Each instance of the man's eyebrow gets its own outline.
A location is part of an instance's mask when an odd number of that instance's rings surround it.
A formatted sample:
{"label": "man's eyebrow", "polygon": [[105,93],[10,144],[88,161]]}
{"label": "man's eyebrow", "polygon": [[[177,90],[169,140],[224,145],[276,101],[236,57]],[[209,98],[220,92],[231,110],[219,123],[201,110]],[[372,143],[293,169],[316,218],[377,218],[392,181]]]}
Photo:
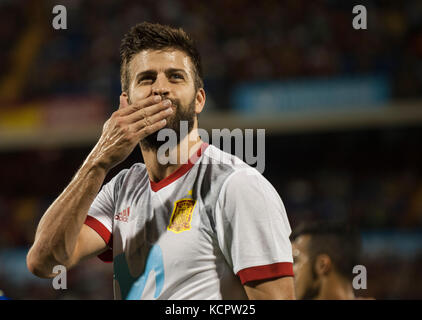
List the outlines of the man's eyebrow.
{"label": "man's eyebrow", "polygon": [[137,74],[135,79],[138,80],[143,77],[146,76],[156,76],[157,74],[157,72],[153,70],[146,70],[141,72],[140,72]]}

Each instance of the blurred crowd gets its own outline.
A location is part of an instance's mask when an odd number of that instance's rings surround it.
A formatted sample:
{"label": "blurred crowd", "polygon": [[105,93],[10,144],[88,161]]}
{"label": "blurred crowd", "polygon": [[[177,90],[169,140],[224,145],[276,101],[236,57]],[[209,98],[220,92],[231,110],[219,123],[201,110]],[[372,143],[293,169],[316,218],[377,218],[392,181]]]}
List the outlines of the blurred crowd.
{"label": "blurred crowd", "polygon": [[16,48],[29,31],[39,27],[42,41],[26,50],[33,62],[28,64],[24,83],[17,98],[22,99],[33,99],[55,94],[94,93],[107,96],[111,104],[115,103],[120,91],[119,68],[119,47],[122,36],[135,24],[144,20],[182,27],[196,39],[203,58],[206,88],[209,94],[208,107],[229,108],[229,97],[235,84],[246,81],[272,80],[364,74],[385,74],[393,79],[393,97],[421,97],[422,84],[422,2],[418,0],[399,1],[389,0],[360,2],[367,7],[368,30],[354,30],[352,26],[354,1],[315,0],[310,2],[303,0],[269,1],[219,0],[206,2],[193,0],[174,1],[166,0],[123,1],[103,0],[70,0],[61,2],[67,9],[67,30],[54,30],[51,23],[54,16],[51,12],[55,2],[31,0],[27,1],[3,1],[0,5],[1,70],[6,74],[13,72],[16,60]]}
{"label": "blurred crowd", "polygon": [[[59,2],[67,8],[67,30],[54,30],[51,24],[55,2],[36,0],[5,0],[0,2],[0,107],[62,95],[99,95],[108,99],[111,108],[115,108],[120,90],[119,63],[119,48],[121,39],[131,26],[142,21],[157,22],[182,27],[195,38],[203,59],[208,108],[228,109],[232,89],[238,84],[248,81],[275,80],[378,74],[385,74],[393,79],[393,98],[422,98],[422,0],[396,1],[392,0],[360,1],[368,9],[368,30],[354,30],[352,26],[354,1],[316,0],[266,0],[262,1],[228,0],[202,1],[142,0],[67,0]],[[293,230],[301,220],[318,218],[346,218],[354,222],[364,231],[392,229],[404,232],[422,229],[422,154],[420,150],[422,131],[417,128],[413,130],[395,130],[268,137],[266,143],[266,168],[264,174],[282,196]],[[13,299],[71,299],[112,299],[112,267],[94,259],[76,268],[69,278],[69,291],[53,291],[50,280],[38,280],[25,269],[25,254],[33,240],[35,229],[44,211],[67,185],[89,151],[89,147],[63,148],[0,152],[0,289]],[[422,266],[422,257],[414,256],[399,260],[393,255],[370,260],[368,256],[369,296],[380,298],[422,298],[422,285],[418,271]],[[139,151],[108,175],[108,180],[120,169],[140,160]]]}
{"label": "blurred crowd", "polygon": [[[264,174],[282,196],[293,231],[301,221],[319,219],[336,219],[352,221],[363,232],[376,232],[386,230],[403,233],[416,232],[422,230],[422,155],[419,146],[422,136],[422,129],[375,130],[356,132],[342,132],[307,135],[279,136],[268,137],[266,143],[266,165]],[[66,186],[88,153],[90,148],[79,148],[32,150],[2,155],[0,194],[0,249],[20,249],[20,267],[24,264],[25,253],[33,241],[35,230],[41,216],[51,203]],[[417,271],[422,265],[422,243],[416,254],[408,254],[381,245],[378,257],[370,253],[366,260],[369,272],[378,271],[370,276],[368,295],[387,298],[421,297],[422,277],[417,277]],[[72,286],[77,291],[57,292],[52,289],[49,280],[42,282],[49,290],[39,290],[48,298],[112,298],[111,265],[106,265],[98,259],[92,259],[72,273]],[[107,181],[123,168],[141,160],[141,153],[137,149],[128,159],[110,172]],[[18,290],[15,297],[37,298],[31,290],[25,293]],[[6,269],[0,270],[0,281],[4,286],[12,280],[4,275]],[[383,283],[395,280],[397,286],[386,288]],[[404,272],[396,272],[393,280],[390,268],[398,268]],[[87,285],[95,278],[95,283],[92,289]],[[2,255],[0,250],[0,263],[4,262]],[[414,287],[419,281],[421,286]]]}
{"label": "blurred crowd", "polygon": [[[297,135],[273,137],[267,138],[266,163],[266,172],[282,196],[289,211],[293,226],[299,221],[305,219],[328,219],[332,217],[349,220],[364,229],[380,228],[385,229],[422,229],[422,169],[420,165],[422,161],[422,155],[419,145],[422,140],[422,129],[417,128],[394,128],[338,132],[316,133],[309,135]],[[284,156],[280,157],[277,148],[272,146],[279,146],[283,151]]]}

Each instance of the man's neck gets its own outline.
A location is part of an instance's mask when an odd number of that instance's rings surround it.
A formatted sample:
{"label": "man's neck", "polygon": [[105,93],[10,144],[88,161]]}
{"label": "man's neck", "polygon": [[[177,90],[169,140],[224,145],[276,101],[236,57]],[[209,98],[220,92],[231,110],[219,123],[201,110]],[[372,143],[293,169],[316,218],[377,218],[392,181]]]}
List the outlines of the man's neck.
{"label": "man's neck", "polygon": [[185,164],[187,164],[192,155],[201,147],[202,141],[199,136],[196,127],[191,132],[182,139],[176,146],[171,149],[164,146],[156,150],[150,148],[146,149],[140,143],[141,150],[150,180],[156,182],[163,180]]}
{"label": "man's neck", "polygon": [[354,291],[350,282],[337,275],[331,275],[323,280],[321,284],[321,288],[319,293],[315,300],[351,300],[355,299]]}

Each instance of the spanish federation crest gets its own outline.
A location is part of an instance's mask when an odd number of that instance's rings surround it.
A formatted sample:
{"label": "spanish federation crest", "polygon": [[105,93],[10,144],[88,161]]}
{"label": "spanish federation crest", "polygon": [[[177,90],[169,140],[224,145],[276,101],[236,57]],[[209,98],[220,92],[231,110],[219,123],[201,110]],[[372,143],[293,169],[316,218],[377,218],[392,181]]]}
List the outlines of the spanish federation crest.
{"label": "spanish federation crest", "polygon": [[167,229],[173,231],[174,233],[178,233],[189,230],[191,229],[191,225],[192,215],[196,204],[196,200],[190,199],[185,198],[177,201],[175,203],[172,215],[171,214],[170,222]]}

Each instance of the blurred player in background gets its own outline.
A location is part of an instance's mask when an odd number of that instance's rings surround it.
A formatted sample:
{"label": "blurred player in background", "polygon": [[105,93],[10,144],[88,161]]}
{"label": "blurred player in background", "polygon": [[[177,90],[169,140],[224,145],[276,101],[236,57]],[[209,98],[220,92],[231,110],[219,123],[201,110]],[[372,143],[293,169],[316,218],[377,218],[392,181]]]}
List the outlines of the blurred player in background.
{"label": "blurred player in background", "polygon": [[361,242],[359,233],[345,223],[321,221],[314,221],[301,224],[293,233],[291,237],[292,241],[293,251],[296,295],[298,299],[342,300],[347,300],[356,299],[352,285],[353,271],[354,266],[359,264],[359,260],[361,249]]}
{"label": "blurred player in background", "polygon": [[[291,231],[283,203],[272,185],[257,171],[239,159],[203,142],[198,134],[198,116],[205,104],[200,58],[194,43],[182,30],[156,24],[142,23],[132,28],[122,41],[121,52],[121,70],[122,94],[120,98],[120,107],[105,124],[99,141],[68,186],[44,214],[38,226],[34,243],[27,256],[27,266],[36,276],[53,277],[53,267],[60,264],[70,268],[85,258],[98,255],[102,260],[114,262],[114,289],[116,299],[294,299],[292,248],[289,238]],[[172,129],[178,136],[176,145],[171,147],[177,151],[176,164],[160,162],[158,150],[165,143],[157,139],[158,131],[164,128]],[[117,175],[99,191],[109,170],[125,159],[139,143],[146,164],[137,163]],[[181,120],[188,123],[188,132],[183,136],[180,130]]]}

